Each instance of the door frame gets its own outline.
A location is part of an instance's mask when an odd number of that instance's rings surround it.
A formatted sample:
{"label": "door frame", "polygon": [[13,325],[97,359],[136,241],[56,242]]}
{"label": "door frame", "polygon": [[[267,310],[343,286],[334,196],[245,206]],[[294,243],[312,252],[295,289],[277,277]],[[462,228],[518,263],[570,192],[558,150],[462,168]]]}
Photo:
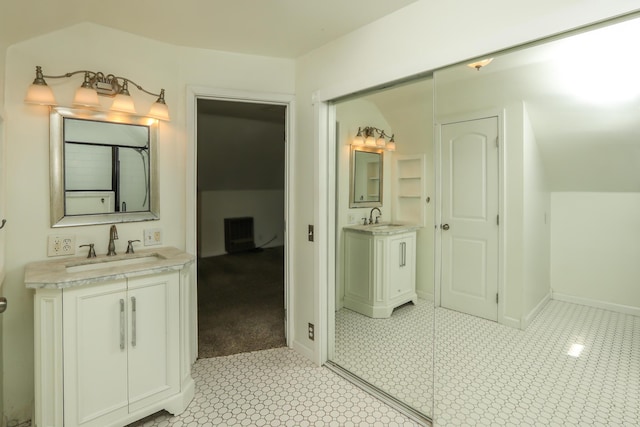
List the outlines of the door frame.
{"label": "door frame", "polygon": [[[186,235],[186,251],[196,256],[198,242],[197,227],[197,99],[208,99],[222,101],[280,105],[286,107],[285,120],[285,195],[284,218],[285,223],[284,274],[284,282],[285,334],[287,347],[291,347],[294,335],[294,307],[292,303],[294,299],[294,288],[291,281],[293,275],[290,254],[292,246],[292,235],[290,231],[291,217],[291,188],[293,167],[292,166],[295,129],[295,98],[293,94],[288,94],[248,91],[200,86],[188,86],[187,87],[186,125],[187,129],[186,154],[186,217],[185,221]],[[191,303],[190,319],[193,333],[191,341],[192,363],[198,355],[197,307],[197,257],[191,269],[190,276],[193,283],[194,293]]]}
{"label": "door frame", "polygon": [[507,217],[505,209],[506,180],[505,171],[505,162],[507,147],[505,135],[505,109],[488,109],[465,114],[440,117],[434,117],[434,156],[435,190],[435,231],[434,242],[435,246],[434,283],[434,307],[441,307],[441,295],[442,255],[441,251],[442,239],[442,231],[439,227],[442,223],[442,126],[465,121],[473,121],[493,117],[497,117],[498,125],[498,209],[500,221],[498,229],[498,291],[499,297],[497,323],[520,328],[519,321],[517,325],[507,316],[505,311],[509,295],[505,291],[506,264],[505,260]]}

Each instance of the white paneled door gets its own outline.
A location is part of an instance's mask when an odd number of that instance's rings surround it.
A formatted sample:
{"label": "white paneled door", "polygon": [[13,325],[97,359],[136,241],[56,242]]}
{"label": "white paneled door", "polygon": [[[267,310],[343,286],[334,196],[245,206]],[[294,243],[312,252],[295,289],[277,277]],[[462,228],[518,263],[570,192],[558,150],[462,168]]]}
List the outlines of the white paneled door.
{"label": "white paneled door", "polygon": [[499,211],[498,194],[498,117],[480,119],[446,124],[441,126],[441,162],[442,172],[441,237],[442,261],[441,280],[441,305],[446,308],[497,321],[498,309],[498,215]]}

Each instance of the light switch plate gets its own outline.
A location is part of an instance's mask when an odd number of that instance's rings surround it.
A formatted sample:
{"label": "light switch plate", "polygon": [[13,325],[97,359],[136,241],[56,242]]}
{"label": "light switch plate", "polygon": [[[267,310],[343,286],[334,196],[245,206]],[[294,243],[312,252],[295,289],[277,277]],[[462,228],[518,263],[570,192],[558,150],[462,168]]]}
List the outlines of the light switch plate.
{"label": "light switch plate", "polygon": [[75,254],[75,235],[50,235],[48,237],[47,256],[51,257],[56,256],[71,255]]}
{"label": "light switch plate", "polygon": [[160,228],[154,228],[150,229],[144,229],[144,245],[147,246],[158,245],[162,244],[162,232]]}

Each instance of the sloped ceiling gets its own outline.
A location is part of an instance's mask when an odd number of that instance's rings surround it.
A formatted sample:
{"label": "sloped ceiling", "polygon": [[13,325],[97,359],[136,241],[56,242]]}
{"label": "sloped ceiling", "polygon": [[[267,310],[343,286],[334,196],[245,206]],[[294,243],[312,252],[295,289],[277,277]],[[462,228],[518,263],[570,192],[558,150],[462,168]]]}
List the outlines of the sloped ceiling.
{"label": "sloped ceiling", "polygon": [[538,146],[543,158],[551,191],[574,191],[619,192],[640,191],[640,84],[637,42],[640,38],[640,20],[637,19],[495,57],[492,63],[479,71],[460,65],[436,73],[437,114],[443,116],[504,106],[514,102],[523,101],[533,127]]}
{"label": "sloped ceiling", "polygon": [[285,119],[286,108],[281,105],[271,105],[255,103],[199,99],[198,104],[198,191],[207,191],[284,190],[285,164]]}
{"label": "sloped ceiling", "polygon": [[325,0],[319,1],[279,0],[111,0],[106,2],[79,0],[3,0],[0,4],[0,43],[8,45],[72,25],[86,21],[176,45],[277,57],[295,58],[328,42],[406,6],[417,0]]}

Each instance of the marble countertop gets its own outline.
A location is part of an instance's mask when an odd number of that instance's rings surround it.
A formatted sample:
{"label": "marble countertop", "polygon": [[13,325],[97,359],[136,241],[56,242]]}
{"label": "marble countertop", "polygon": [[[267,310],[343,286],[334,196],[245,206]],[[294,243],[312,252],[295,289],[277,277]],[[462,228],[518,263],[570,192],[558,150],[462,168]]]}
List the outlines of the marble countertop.
{"label": "marble countertop", "polygon": [[374,235],[386,235],[399,234],[418,230],[421,226],[414,224],[379,223],[381,224],[357,225],[350,225],[343,228],[345,230]]}
{"label": "marble countertop", "polygon": [[101,255],[94,258],[78,257],[69,257],[33,262],[26,265],[24,282],[27,288],[38,289],[61,289],[95,283],[183,269],[194,261],[195,256],[173,247],[159,247],[155,248],[138,250],[133,254],[120,254],[112,256]]}

